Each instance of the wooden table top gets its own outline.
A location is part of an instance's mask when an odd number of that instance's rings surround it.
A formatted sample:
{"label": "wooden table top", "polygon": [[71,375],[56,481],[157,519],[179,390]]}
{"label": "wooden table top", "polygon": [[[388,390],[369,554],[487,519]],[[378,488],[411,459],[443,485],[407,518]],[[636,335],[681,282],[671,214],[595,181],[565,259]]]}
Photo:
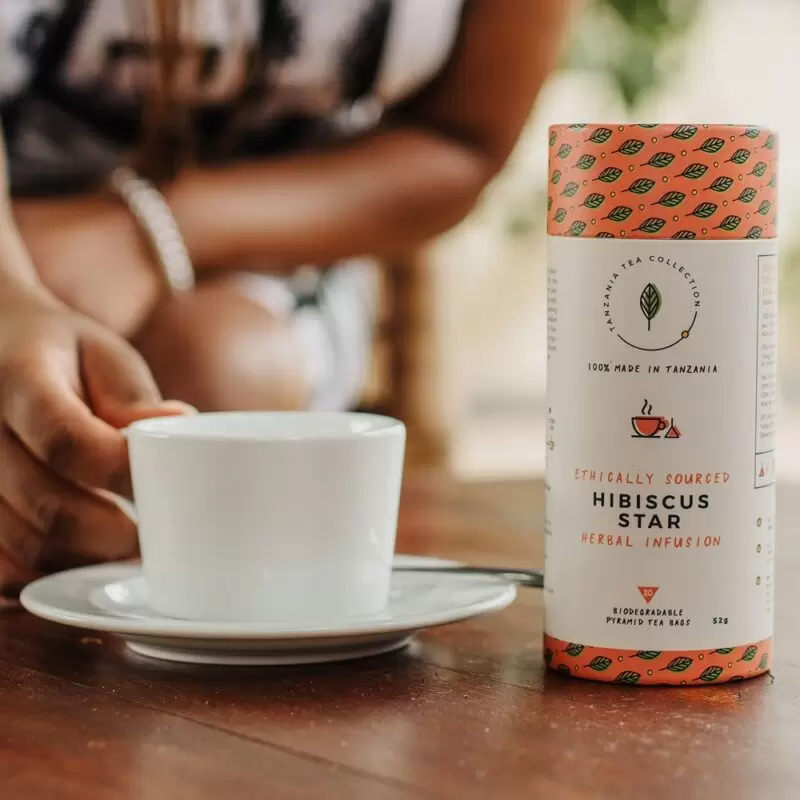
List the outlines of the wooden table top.
{"label": "wooden table top", "polygon": [[[800,633],[797,629],[800,581],[791,574],[800,561],[800,545],[790,529],[797,503],[790,488],[780,492],[779,590],[777,648],[774,675],[725,687],[655,689],[591,684],[543,672],[540,591],[524,589],[515,605],[497,614],[424,633],[406,652],[351,663],[299,668],[219,668],[166,665],[129,656],[110,635],[100,637],[41,621],[20,610],[0,611],[0,797],[12,800],[185,800],[257,798],[331,800],[424,798],[562,800],[785,799],[800,797]],[[541,485],[533,482],[459,485],[437,476],[415,475],[406,482],[399,550],[440,555],[486,564],[528,566],[542,564]]]}

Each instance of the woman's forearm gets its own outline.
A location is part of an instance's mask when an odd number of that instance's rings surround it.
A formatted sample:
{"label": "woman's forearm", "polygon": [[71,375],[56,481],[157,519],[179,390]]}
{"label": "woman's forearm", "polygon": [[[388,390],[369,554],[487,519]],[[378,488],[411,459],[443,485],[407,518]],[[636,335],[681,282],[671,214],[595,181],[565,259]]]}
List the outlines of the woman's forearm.
{"label": "woman's forearm", "polygon": [[491,164],[470,146],[423,129],[409,128],[377,133],[341,148],[224,168],[192,170],[182,175],[166,192],[196,266],[214,268],[243,266],[277,268],[306,263],[326,264],[353,255],[405,252],[458,222],[466,215],[493,172]]}
{"label": "woman's forearm", "polygon": [[20,294],[35,294],[43,298],[52,299],[41,282],[17,228],[11,206],[7,174],[7,167],[2,133],[0,130],[0,299],[18,296]]}

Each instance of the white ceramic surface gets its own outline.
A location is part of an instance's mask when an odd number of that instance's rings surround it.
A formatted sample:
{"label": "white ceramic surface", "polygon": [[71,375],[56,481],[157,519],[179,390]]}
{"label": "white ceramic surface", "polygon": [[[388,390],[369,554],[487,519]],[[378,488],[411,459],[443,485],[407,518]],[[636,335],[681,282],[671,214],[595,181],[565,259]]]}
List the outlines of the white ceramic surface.
{"label": "white ceramic surface", "polygon": [[380,611],[387,604],[401,486],[405,440],[405,426],[392,418],[354,413],[278,412],[238,412],[144,420],[127,429],[143,566],[151,606],[168,616],[205,620],[292,620],[296,622],[323,622]]}
{"label": "white ceramic surface", "polygon": [[[274,665],[330,662],[374,655],[395,650],[408,644],[414,632],[424,628],[451,623],[504,608],[514,600],[517,587],[501,578],[475,575],[395,572],[388,604],[383,611],[349,618],[336,624],[296,626],[291,623],[198,621],[169,618],[148,606],[148,589],[138,564],[109,564],[72,570],[44,578],[27,586],[21,596],[22,605],[30,612],[57,623],[120,635],[133,652],[153,658],[189,663]],[[396,556],[396,566],[432,566],[453,563],[412,556]]]}

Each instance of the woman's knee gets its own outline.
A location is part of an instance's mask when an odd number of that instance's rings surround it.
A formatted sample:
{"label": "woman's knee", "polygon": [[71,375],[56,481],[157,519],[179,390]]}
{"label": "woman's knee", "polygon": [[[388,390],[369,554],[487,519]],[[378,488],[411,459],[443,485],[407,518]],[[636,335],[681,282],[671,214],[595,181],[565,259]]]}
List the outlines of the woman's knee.
{"label": "woman's knee", "polygon": [[276,410],[304,408],[307,404],[309,393],[303,352],[290,322],[276,318],[268,311],[243,295],[229,281],[202,285],[194,294],[172,298],[155,313],[138,340],[137,345],[152,369],[155,378],[165,396],[185,401],[204,411],[269,409]]}

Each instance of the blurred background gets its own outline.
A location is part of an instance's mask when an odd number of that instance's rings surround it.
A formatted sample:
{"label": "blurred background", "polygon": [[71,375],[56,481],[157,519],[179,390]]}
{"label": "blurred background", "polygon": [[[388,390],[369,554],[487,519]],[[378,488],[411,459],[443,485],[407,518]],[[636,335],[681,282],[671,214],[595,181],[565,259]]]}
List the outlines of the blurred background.
{"label": "blurred background", "polygon": [[389,368],[409,421],[411,450],[417,462],[445,464],[462,479],[540,476],[544,467],[545,367],[545,193],[548,125],[559,122],[726,122],[770,126],[781,132],[781,366],[782,388],[779,469],[784,477],[800,477],[800,401],[800,232],[791,222],[800,217],[800,104],[796,102],[797,34],[800,29],[800,2],[785,0],[586,0],[584,14],[578,16],[564,61],[546,86],[511,162],[468,221],[416,258],[391,290],[405,324],[396,331],[399,344]]}

